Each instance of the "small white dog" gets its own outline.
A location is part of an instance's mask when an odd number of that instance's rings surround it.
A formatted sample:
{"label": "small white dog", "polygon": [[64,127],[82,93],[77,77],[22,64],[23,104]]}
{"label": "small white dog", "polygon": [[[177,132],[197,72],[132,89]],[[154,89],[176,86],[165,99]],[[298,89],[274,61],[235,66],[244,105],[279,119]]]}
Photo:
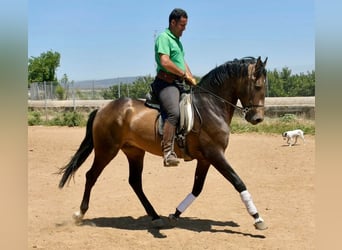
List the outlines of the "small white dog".
{"label": "small white dog", "polygon": [[[287,144],[290,146],[295,145],[297,142],[298,137],[301,137],[305,145],[304,132],[302,130],[298,129],[296,130],[288,131],[283,133],[282,135],[284,140],[288,139],[287,140]],[[294,139],[294,143],[293,141]]]}

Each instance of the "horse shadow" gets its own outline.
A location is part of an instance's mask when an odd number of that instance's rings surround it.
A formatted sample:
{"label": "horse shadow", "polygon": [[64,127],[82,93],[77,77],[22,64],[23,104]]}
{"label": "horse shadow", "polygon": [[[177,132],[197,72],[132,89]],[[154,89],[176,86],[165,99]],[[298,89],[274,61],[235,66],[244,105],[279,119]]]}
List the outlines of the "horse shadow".
{"label": "horse shadow", "polygon": [[176,226],[174,227],[169,224],[167,217],[161,217],[165,225],[161,228],[156,228],[151,225],[151,218],[148,216],[142,216],[138,218],[134,218],[130,216],[126,216],[124,217],[101,217],[90,219],[84,219],[80,226],[91,226],[100,227],[121,229],[128,230],[146,230],[150,233],[156,238],[166,238],[167,236],[160,231],[163,230],[169,230],[173,228],[179,228],[196,232],[226,233],[231,234],[237,234],[249,237],[258,238],[262,239],[267,238],[263,235],[257,234],[245,233],[231,229],[226,227],[236,228],[240,225],[232,221],[224,221],[226,222],[212,220],[208,219],[201,219],[194,217],[181,217],[178,221]]}

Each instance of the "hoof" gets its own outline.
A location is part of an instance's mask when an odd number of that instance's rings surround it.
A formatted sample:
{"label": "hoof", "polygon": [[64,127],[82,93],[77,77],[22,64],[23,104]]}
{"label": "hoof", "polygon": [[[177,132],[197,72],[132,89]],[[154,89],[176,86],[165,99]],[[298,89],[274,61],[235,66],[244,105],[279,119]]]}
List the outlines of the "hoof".
{"label": "hoof", "polygon": [[175,227],[178,221],[178,219],[174,214],[170,214],[168,218],[169,220],[170,225],[173,227]]}
{"label": "hoof", "polygon": [[268,228],[264,221],[259,221],[255,223],[254,224],[255,228],[258,230],[266,230]]}
{"label": "hoof", "polygon": [[75,224],[79,225],[80,223],[81,225],[84,216],[85,215],[78,211],[74,213],[73,216],[72,216],[75,222]]}
{"label": "hoof", "polygon": [[164,221],[160,218],[152,220],[152,226],[155,228],[161,228],[165,226],[165,225]]}

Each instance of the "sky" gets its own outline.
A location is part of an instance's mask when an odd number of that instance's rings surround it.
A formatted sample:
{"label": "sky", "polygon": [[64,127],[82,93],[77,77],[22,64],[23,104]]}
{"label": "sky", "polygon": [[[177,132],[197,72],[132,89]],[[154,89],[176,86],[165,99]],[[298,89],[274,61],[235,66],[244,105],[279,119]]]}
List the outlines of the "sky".
{"label": "sky", "polygon": [[202,76],[217,66],[227,61],[248,56],[261,57],[263,61],[268,56],[267,69],[280,71],[287,66],[293,74],[306,73],[315,69],[315,39],[314,0],[262,0],[258,1],[252,0],[239,1],[233,0],[160,1],[154,0],[149,1],[133,0],[61,0],[57,1],[31,0],[28,3],[28,58],[37,57],[42,53],[50,50],[61,53],[60,67],[56,70],[58,80],[66,73],[69,80],[79,81],[84,80],[97,80],[121,77],[155,75],[154,46],[154,37],[168,27],[168,17],[173,8],[183,8],[188,13],[188,24],[181,39],[185,52],[185,59],[194,75]]}

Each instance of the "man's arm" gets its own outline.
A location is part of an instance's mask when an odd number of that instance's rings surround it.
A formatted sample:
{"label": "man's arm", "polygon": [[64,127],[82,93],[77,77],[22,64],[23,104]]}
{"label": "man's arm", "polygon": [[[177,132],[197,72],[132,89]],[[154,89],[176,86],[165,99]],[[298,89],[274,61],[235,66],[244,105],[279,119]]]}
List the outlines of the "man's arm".
{"label": "man's arm", "polygon": [[160,58],[160,62],[163,67],[170,72],[178,76],[183,77],[184,77],[185,73],[184,71],[179,68],[173,63],[169,57],[169,55],[165,54],[159,54]]}
{"label": "man's arm", "polygon": [[185,61],[186,71],[186,76],[189,78],[194,78],[190,69],[187,63]]}
{"label": "man's arm", "polygon": [[183,71],[174,64],[170,59],[168,55],[164,54],[159,54],[160,56],[160,61],[162,66],[167,70],[172,73],[185,79],[186,83],[190,84],[191,85],[195,85],[197,84],[196,80],[193,76],[187,63],[185,63],[186,69],[185,73],[184,71]]}

